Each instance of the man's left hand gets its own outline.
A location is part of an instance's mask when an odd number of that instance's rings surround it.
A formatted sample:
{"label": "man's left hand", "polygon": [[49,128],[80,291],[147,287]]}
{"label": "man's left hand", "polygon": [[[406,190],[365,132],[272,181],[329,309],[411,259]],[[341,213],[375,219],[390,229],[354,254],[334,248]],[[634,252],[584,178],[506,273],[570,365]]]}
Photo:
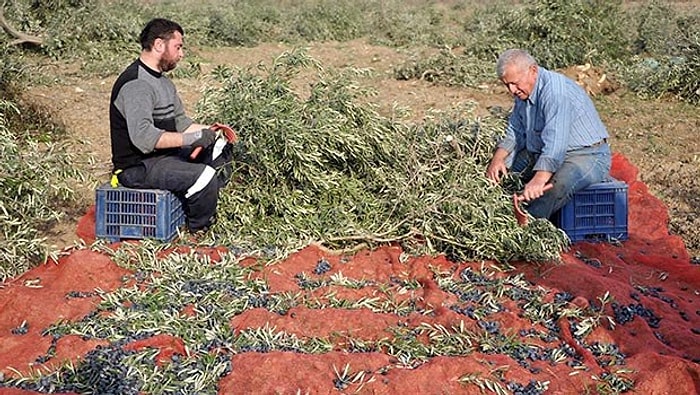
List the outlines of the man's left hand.
{"label": "man's left hand", "polygon": [[549,172],[538,171],[532,179],[525,186],[522,196],[525,201],[530,201],[539,198],[544,195],[547,190],[551,189],[551,184],[547,184],[551,178],[553,174]]}

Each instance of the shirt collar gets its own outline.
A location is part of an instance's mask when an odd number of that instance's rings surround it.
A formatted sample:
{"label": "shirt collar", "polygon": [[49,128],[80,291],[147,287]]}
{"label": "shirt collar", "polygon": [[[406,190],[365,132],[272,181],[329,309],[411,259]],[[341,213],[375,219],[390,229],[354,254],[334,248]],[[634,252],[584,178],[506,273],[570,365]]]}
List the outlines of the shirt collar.
{"label": "shirt collar", "polygon": [[148,73],[157,78],[159,78],[164,74],[151,68],[146,64],[145,64],[141,58],[138,58],[138,61],[142,68],[146,70]]}

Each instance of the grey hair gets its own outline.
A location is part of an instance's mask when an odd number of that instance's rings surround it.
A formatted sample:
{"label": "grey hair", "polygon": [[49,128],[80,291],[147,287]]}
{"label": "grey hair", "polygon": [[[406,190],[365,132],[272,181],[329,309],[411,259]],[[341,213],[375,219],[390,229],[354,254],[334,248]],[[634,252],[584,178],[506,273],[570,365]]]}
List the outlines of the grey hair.
{"label": "grey hair", "polygon": [[496,67],[496,71],[498,78],[502,78],[504,75],[506,66],[515,65],[519,66],[521,69],[525,69],[533,65],[537,65],[537,61],[526,50],[520,49],[508,49],[499,56]]}

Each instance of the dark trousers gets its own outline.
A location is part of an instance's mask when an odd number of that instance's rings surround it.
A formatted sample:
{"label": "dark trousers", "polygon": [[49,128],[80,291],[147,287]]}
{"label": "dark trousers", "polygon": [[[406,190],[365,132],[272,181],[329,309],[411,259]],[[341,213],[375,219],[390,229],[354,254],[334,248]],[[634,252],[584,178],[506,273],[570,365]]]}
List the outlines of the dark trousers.
{"label": "dark trousers", "polygon": [[178,154],[172,155],[153,156],[146,159],[140,165],[124,169],[118,176],[120,184],[130,188],[159,189],[170,191],[183,201],[190,231],[205,229],[211,225],[215,219],[219,192],[229,180],[231,175],[232,148],[230,144],[226,144],[221,153],[216,159],[212,159],[212,147],[204,151],[194,160],[189,159],[190,149],[182,149]]}

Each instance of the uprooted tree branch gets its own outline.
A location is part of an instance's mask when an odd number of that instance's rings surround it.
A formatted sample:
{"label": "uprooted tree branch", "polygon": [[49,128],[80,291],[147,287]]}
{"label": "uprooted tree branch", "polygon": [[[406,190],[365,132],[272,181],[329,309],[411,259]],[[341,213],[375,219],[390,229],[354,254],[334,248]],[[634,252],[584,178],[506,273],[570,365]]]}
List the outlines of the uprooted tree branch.
{"label": "uprooted tree branch", "polygon": [[10,42],[11,45],[17,45],[25,43],[35,45],[43,45],[43,39],[35,36],[26,34],[16,30],[8,23],[4,16],[4,11],[2,7],[0,7],[0,26],[11,36],[16,39]]}

